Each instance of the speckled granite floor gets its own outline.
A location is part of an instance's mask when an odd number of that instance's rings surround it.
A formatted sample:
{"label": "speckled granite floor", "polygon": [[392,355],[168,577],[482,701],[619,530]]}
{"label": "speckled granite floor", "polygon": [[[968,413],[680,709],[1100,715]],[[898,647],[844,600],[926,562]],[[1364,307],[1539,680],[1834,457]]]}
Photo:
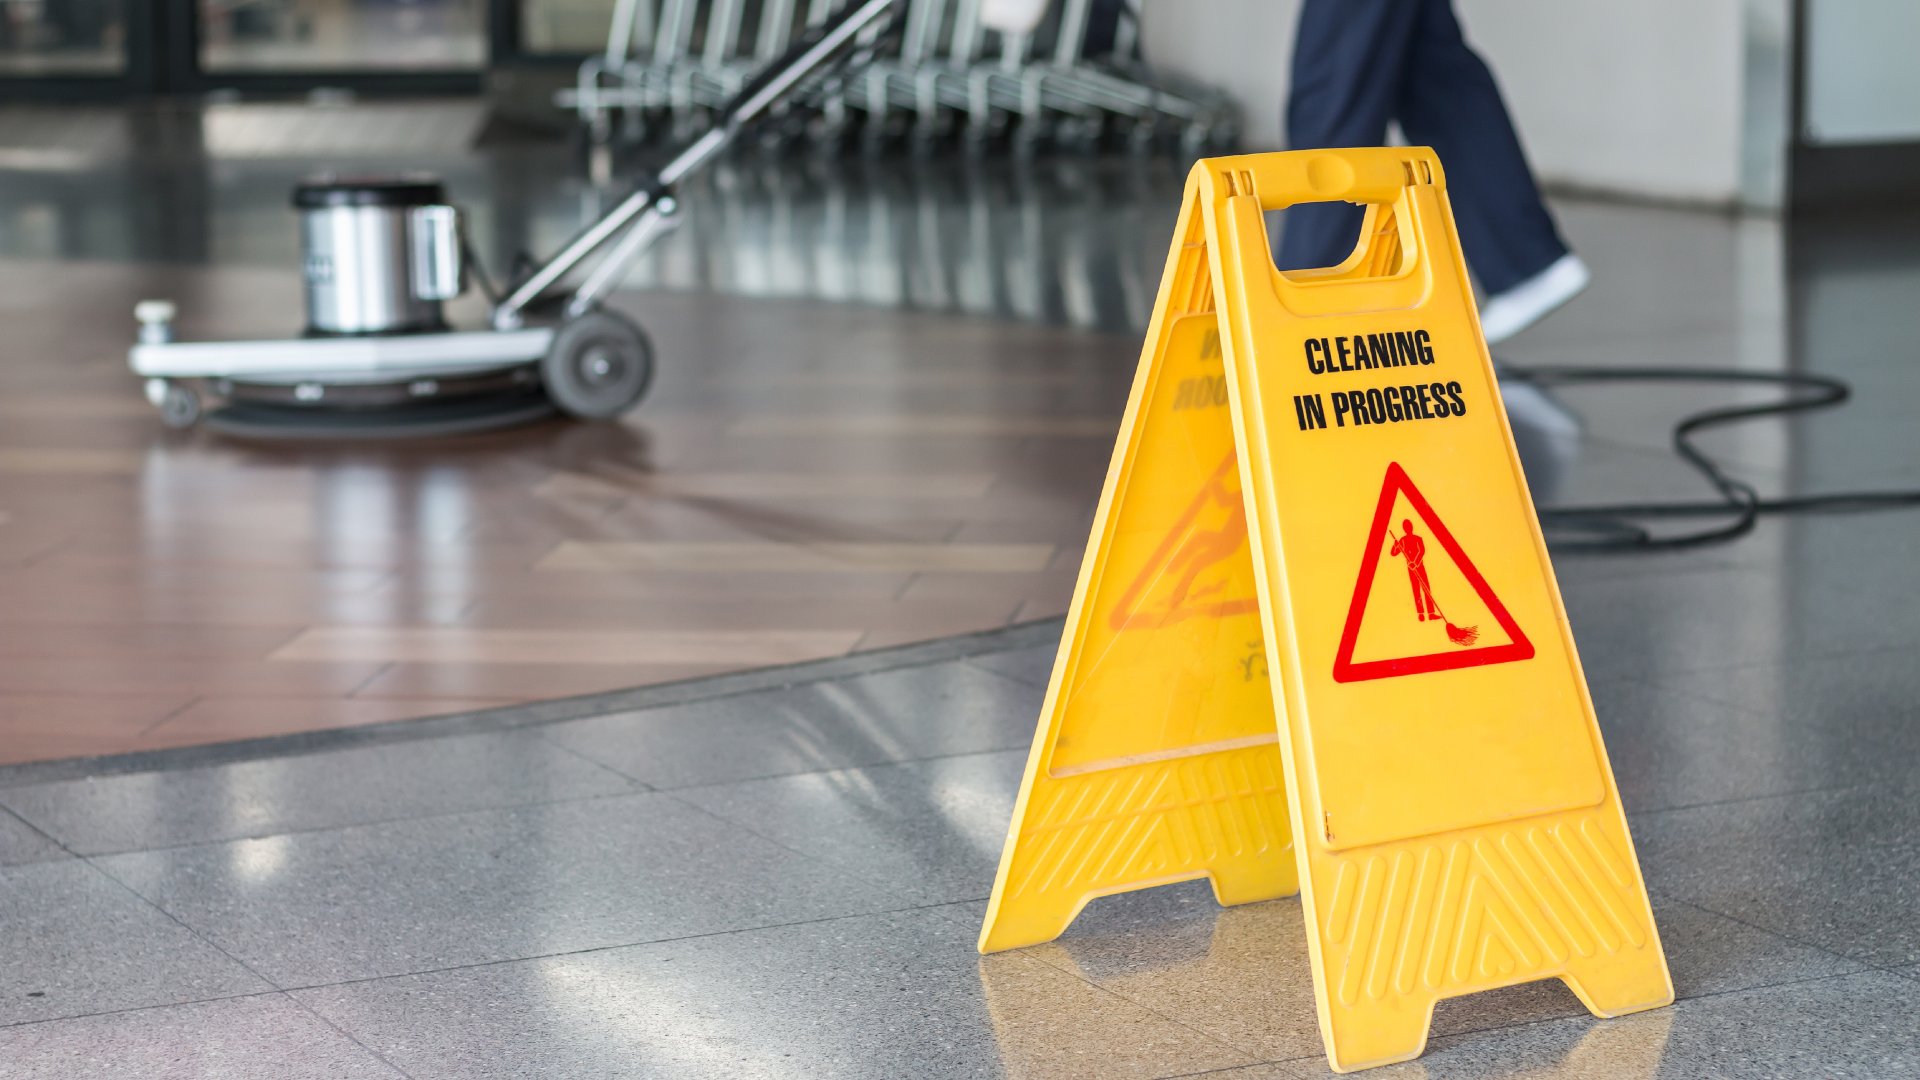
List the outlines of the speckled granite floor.
{"label": "speckled granite floor", "polygon": [[[0,1074],[10,1077],[1169,1076],[1293,1077],[1323,1074],[1300,912],[1293,899],[1221,910],[1200,882],[1098,900],[1057,943],[981,959],[972,948],[1059,627],[1045,623],[823,663],[504,711],[126,758],[13,767],[0,778]],[[1790,619],[1824,649],[1682,650],[1651,670],[1647,643],[1717,642],[1771,601],[1749,587],[1769,576],[1715,554],[1642,562],[1561,560],[1561,570],[1681,999],[1672,1009],[1597,1022],[1556,982],[1441,1003],[1426,1058],[1380,1075],[1576,1077],[1887,1077],[1920,1073],[1920,890],[1920,733],[1910,721],[1920,676],[1903,658],[1920,636],[1920,614],[1884,604],[1872,634],[1838,643],[1823,633],[1863,610],[1859,593],[1798,592]],[[1906,549],[1903,525],[1890,518],[1794,529],[1793,539],[1834,569]]]}

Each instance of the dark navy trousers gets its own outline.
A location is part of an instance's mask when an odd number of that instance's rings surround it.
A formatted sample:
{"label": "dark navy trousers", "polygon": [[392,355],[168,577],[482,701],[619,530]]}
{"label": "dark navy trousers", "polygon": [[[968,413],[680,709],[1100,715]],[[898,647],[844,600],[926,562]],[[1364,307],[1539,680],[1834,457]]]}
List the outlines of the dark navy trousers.
{"label": "dark navy trousers", "polygon": [[[1288,142],[1295,149],[1381,145],[1390,121],[1397,121],[1409,142],[1434,148],[1445,170],[1449,196],[1466,259],[1485,292],[1497,294],[1544,270],[1568,250],[1543,202],[1490,69],[1465,41],[1450,0],[1306,0],[1300,17],[1287,108]],[[1353,252],[1364,211],[1348,202],[1298,205],[1284,212],[1279,258],[1282,270],[1336,265]]]}

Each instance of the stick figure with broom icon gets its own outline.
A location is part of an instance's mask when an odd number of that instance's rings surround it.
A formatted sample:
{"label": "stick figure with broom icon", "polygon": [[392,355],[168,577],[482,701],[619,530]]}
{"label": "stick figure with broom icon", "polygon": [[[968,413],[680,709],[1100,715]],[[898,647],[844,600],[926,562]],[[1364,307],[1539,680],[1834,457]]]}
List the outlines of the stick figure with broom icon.
{"label": "stick figure with broom icon", "polygon": [[1433,595],[1427,571],[1424,565],[1425,541],[1414,532],[1410,519],[1403,519],[1404,536],[1396,535],[1389,554],[1406,558],[1417,618],[1421,621],[1437,620],[1444,623],[1448,639],[1458,647],[1470,647],[1478,640],[1477,626],[1459,627],[1445,619]]}

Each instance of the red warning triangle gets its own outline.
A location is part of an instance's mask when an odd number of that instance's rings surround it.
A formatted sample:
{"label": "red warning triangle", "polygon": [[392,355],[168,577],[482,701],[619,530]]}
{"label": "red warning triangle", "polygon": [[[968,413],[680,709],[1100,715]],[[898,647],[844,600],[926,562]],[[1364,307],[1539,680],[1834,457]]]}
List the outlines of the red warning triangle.
{"label": "red warning triangle", "polygon": [[[1360,568],[1333,668],[1335,682],[1355,682],[1532,659],[1535,648],[1399,463],[1389,464],[1363,552]],[[1476,632],[1445,625],[1456,648],[1419,655],[1354,662],[1353,656],[1383,548],[1388,544],[1390,521],[1397,496],[1404,496],[1432,537],[1449,556],[1508,639],[1505,643],[1478,648],[1469,647]],[[1443,619],[1428,590],[1425,602],[1432,612],[1419,612],[1420,619]],[[1398,555],[1405,538],[1395,537],[1391,551]],[[1424,541],[1416,540],[1415,557],[1424,553]],[[1410,566],[1420,559],[1409,557]],[[1425,579],[1423,568],[1419,573],[1422,583]]]}

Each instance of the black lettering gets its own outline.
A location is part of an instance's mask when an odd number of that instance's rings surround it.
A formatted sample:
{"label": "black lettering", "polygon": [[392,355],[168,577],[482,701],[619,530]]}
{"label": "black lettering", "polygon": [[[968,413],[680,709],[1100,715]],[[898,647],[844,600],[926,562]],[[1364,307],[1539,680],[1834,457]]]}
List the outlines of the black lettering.
{"label": "black lettering", "polygon": [[1324,357],[1325,347],[1324,343],[1318,339],[1307,339],[1304,344],[1306,362],[1309,372],[1313,374],[1321,374],[1325,372],[1324,360],[1315,358],[1316,347]]}
{"label": "black lettering", "polygon": [[1411,333],[1402,331],[1392,333],[1396,355],[1400,357],[1403,364],[1409,366],[1419,364],[1419,357],[1413,343]]}
{"label": "black lettering", "polygon": [[1453,415],[1463,417],[1466,411],[1464,401],[1461,395],[1462,387],[1458,381],[1451,381],[1445,384],[1447,392],[1452,401]]}
{"label": "black lettering", "polygon": [[1416,398],[1416,406],[1422,419],[1430,419],[1434,415],[1430,397],[1431,387],[1423,384],[1414,387]]}
{"label": "black lettering", "polygon": [[1343,371],[1351,371],[1355,370],[1351,360],[1351,343],[1349,338],[1344,336],[1337,338],[1338,368]]}
{"label": "black lettering", "polygon": [[1356,334],[1353,339],[1354,361],[1356,368],[1369,369],[1377,367],[1377,363],[1369,353],[1365,338]]}
{"label": "black lettering", "polygon": [[1400,366],[1399,360],[1395,357],[1392,345],[1392,339],[1390,334],[1368,334],[1369,350],[1382,367],[1395,367]]}
{"label": "black lettering", "polygon": [[1417,347],[1417,353],[1423,365],[1431,365],[1434,361],[1434,354],[1430,344],[1430,333],[1423,328],[1414,332],[1414,340]]}
{"label": "black lettering", "polygon": [[1382,424],[1387,423],[1387,411],[1384,396],[1379,388],[1373,388],[1366,391],[1365,400],[1371,423]]}
{"label": "black lettering", "polygon": [[1322,403],[1319,394],[1297,395],[1293,398],[1298,423],[1301,430],[1324,429],[1327,425]]}
{"label": "black lettering", "polygon": [[1337,427],[1346,427],[1346,415],[1351,411],[1351,405],[1346,392],[1335,391],[1332,395],[1334,407],[1334,416]]}
{"label": "black lettering", "polygon": [[1396,386],[1390,386],[1383,389],[1383,397],[1385,401],[1389,420],[1396,423],[1402,421],[1407,418],[1401,399],[1401,388]]}

